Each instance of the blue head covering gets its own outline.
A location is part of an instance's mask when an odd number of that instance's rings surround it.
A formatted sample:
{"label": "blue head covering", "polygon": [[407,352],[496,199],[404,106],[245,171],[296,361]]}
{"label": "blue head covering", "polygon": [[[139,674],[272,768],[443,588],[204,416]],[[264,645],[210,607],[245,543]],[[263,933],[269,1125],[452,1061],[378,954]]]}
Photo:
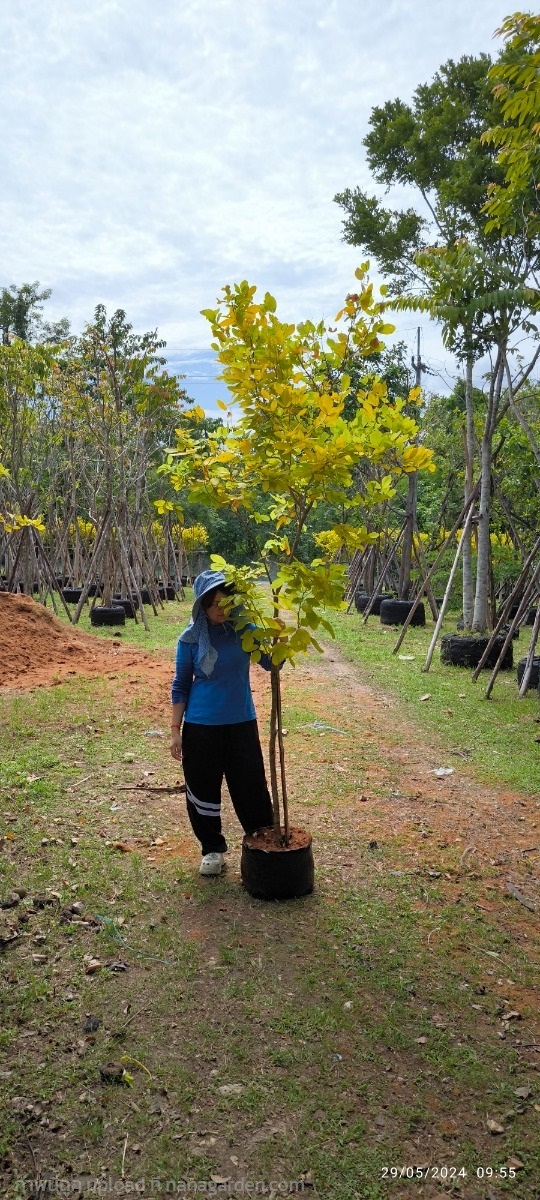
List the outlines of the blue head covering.
{"label": "blue head covering", "polygon": [[210,644],[209,627],[207,617],[201,602],[204,595],[213,589],[226,583],[225,576],[220,572],[213,571],[208,569],[199,574],[194,581],[194,601],[190,623],[180,636],[179,641],[198,645],[197,664],[204,674],[208,676],[212,674],[217,657],[217,650]]}

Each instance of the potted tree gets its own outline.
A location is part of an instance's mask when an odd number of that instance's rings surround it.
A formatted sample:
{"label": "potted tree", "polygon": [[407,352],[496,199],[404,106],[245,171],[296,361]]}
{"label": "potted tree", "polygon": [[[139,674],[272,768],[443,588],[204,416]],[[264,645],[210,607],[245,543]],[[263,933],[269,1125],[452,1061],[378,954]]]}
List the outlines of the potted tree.
{"label": "potted tree", "polygon": [[[242,522],[252,550],[252,566],[238,568],[213,555],[210,562],[235,586],[231,616],[243,633],[242,644],[256,662],[263,651],[271,655],[270,782],[274,814],[273,828],[243,839],[242,877],[251,894],[281,899],[309,891],[314,884],[310,833],[290,826],[282,722],[280,667],[313,648],[322,651],[316,635],[319,628],[333,635],[326,609],[342,607],[346,567],[333,561],[330,553],[305,562],[301,542],[311,513],[324,502],[335,515],[332,531],[349,550],[365,546],[371,537],[361,519],[367,508],[390,499],[397,476],[431,467],[431,451],[412,443],[419,426],[404,410],[405,400],[389,401],[384,383],[372,380],[368,390],[358,392],[357,414],[348,422],[342,414],[351,386],[346,367],[351,358],[364,359],[382,348],[381,336],[394,330],[384,320],[385,300],[375,300],[365,265],[356,272],[361,290],[348,296],[333,328],[307,321],[294,326],[276,316],[276,300],[268,293],[258,302],[255,288],[246,282],[224,288],[216,309],[203,311],[212,328],[213,342],[236,412],[219,402],[226,416],[222,426],[200,437],[196,428],[205,416],[199,407],[189,410],[176,432],[177,441],[161,468],[178,492],[187,487],[189,501],[232,510]],[[355,491],[354,471],[363,459],[377,468],[362,494]],[[418,388],[406,400],[418,400]]]}

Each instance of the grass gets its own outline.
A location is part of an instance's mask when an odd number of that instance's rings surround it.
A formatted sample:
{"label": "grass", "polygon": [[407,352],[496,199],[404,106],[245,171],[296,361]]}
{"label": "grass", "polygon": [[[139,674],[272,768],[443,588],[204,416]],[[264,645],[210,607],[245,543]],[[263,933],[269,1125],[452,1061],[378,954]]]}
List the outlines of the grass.
{"label": "grass", "polygon": [[[316,1195],[332,1198],[385,1196],[384,1166],[410,1157],[424,1163],[437,1128],[447,1163],[459,1163],[473,1180],[479,1161],[478,1131],[484,1123],[484,1109],[510,1126],[503,1157],[516,1153],[527,1160],[527,1177],[508,1191],[517,1198],[540,1167],[531,1111],[516,1112],[515,1088],[530,1081],[530,1071],[520,1063],[519,1047],[496,1042],[497,1000],[488,987],[497,971],[485,966],[480,950],[494,944],[491,930],[470,925],[473,909],[461,911],[462,926],[452,936],[469,940],[447,961],[428,946],[425,924],[414,911],[416,881],[396,880],[385,898],[343,890],[337,898],[323,893],[297,905],[266,909],[219,881],[215,889],[191,880],[189,902],[169,875],[165,890],[131,857],[122,857],[107,890],[129,915],[126,941],[154,957],[147,963],[130,950],[120,951],[130,964],[126,975],[81,976],[80,957],[87,948],[102,957],[119,950],[100,933],[76,930],[69,939],[54,910],[41,924],[46,927],[49,962],[41,979],[29,972],[24,993],[12,991],[6,1005],[6,1025],[14,1034],[12,1063],[17,1077],[5,1080],[5,1146],[25,1148],[13,1096],[30,1097],[59,1129],[50,1133],[31,1121],[22,1126],[42,1150],[44,1140],[58,1172],[82,1162],[85,1173],[119,1175],[124,1137],[128,1136],[130,1178],[210,1178],[227,1172],[222,1155],[245,1162],[247,1145],[255,1152],[255,1178],[299,1179],[308,1169],[316,1182]],[[99,1082],[99,1064],[111,1057],[125,1062],[134,1080],[131,1088],[107,1088]],[[99,862],[87,857],[83,894],[90,908],[105,885]],[[185,939],[192,899],[209,935],[201,945]],[[80,1038],[86,1012],[100,1014],[102,1024],[95,1039]],[[512,975],[518,980],[527,968],[526,954],[509,946]],[[76,978],[75,999],[56,986],[55,977]],[[147,1006],[148,1013],[123,1030],[129,1014]],[[244,1089],[237,1095],[221,1095],[219,1086],[233,1083]],[[51,864],[51,881],[61,887],[62,864]],[[144,910],[159,924],[159,936],[149,931]],[[444,1029],[433,1024],[433,1013],[444,1011]],[[24,972],[25,955],[18,955],[17,971]],[[481,998],[481,1016],[470,1001]],[[138,906],[128,905],[135,890]],[[171,961],[155,963],[158,953]]]}
{"label": "grass", "polygon": [[[441,664],[437,647],[429,673],[422,670],[433,631],[432,620],[424,628],[410,627],[397,654],[392,653],[399,630],[385,627],[373,616],[364,627],[361,615],[353,610],[349,613],[331,613],[330,619],[335,631],[337,644],[362,673],[367,682],[395,696],[412,719],[425,730],[433,730],[450,756],[450,763],[466,760],[480,779],[540,793],[540,757],[535,737],[540,736],[538,691],[531,688],[523,699],[519,699],[515,670],[500,672],[490,699],[484,700],[484,691],[490,672],[484,670],[475,682],[469,670]],[[189,617],[192,602],[190,590],[184,602],[168,604],[157,618],[146,608],[150,631],[130,620],[121,631],[122,640],[143,649],[173,651],[179,632]],[[525,626],[513,644],[515,665],[527,653],[531,630]],[[120,634],[116,629],[93,629],[86,608],[79,623],[80,628],[111,640]],[[313,720],[313,715],[300,707],[287,708],[286,721],[297,724]],[[451,613],[445,620],[441,634],[454,633],[459,613]]]}
{"label": "grass", "polygon": [[[350,817],[332,761],[318,769],[333,743],[309,726],[319,714],[303,684],[295,679],[285,719],[291,730],[290,771],[293,790],[307,774],[311,818],[319,822],[320,864],[316,893],[294,904],[268,905],[250,899],[233,873],[215,880],[201,880],[183,854],[158,866],[144,853],[119,853],[115,842],[182,833],[186,821],[177,798],[151,799],[119,788],[135,784],[145,770],[165,779],[166,744],[151,736],[143,697],[136,700],[116,680],[76,680],[43,691],[0,698],[2,897],[16,887],[27,890],[18,907],[1,912],[1,927],[18,926],[19,938],[0,957],[2,993],[0,1096],[0,1168],[6,1200],[17,1200],[36,1171],[64,1181],[79,1175],[141,1181],[185,1179],[280,1180],[327,1200],[374,1200],[450,1193],[481,1200],[488,1185],[476,1172],[519,1160],[516,1176],[493,1183],[496,1196],[528,1200],[540,1176],[537,1128],[540,1099],[535,1030],[538,974],[535,916],[521,910],[519,929],[508,899],[488,913],[478,906],[485,881],[472,871],[456,880],[449,868],[454,850],[441,854],[441,875],[403,867],[399,840],[374,848],[354,846],[355,882],[347,882],[340,867],[342,851],[351,854]],[[502,679],[493,702],[474,708],[468,674],[435,666],[428,677],[419,672],[429,634],[414,630],[402,648],[414,661],[393,659],[377,622],[363,631],[358,616],[337,618],[338,642],[376,686],[395,692],[425,733],[433,728],[449,752],[470,747],[469,769],[482,775],[491,768],[480,741],[471,739],[473,717],[480,708],[484,738],[501,747],[497,778],[518,787],[517,732],[503,754],[503,713],[532,726],[535,697],[517,703]],[[188,603],[151,619],[151,635],[128,625],[141,647],[172,651]],[[103,1083],[99,1068],[111,1061],[122,1064],[132,1080],[119,1085]],[[389,1179],[387,1171],[410,1164],[431,1172],[430,1179]],[[355,738],[335,738],[357,774]],[[324,699],[332,711],[340,685],[329,681]],[[104,964],[94,975],[84,973],[88,954]],[[498,1121],[505,1133],[490,1135],[486,1119]],[[100,1022],[93,1033],[84,1030],[90,1016]],[[300,755],[295,731],[303,729],[304,749]],[[455,1173],[450,1180],[434,1173],[444,1167]],[[80,903],[83,921],[67,910]],[[463,709],[452,687],[467,695]],[[521,1017],[502,1021],[512,1007]]]}
{"label": "grass", "polygon": [[[519,699],[515,669],[499,673],[490,700],[484,700],[485,687],[490,673],[484,670],[475,683],[470,670],[441,664],[437,648],[429,673],[422,670],[433,631],[432,621],[424,628],[409,628],[398,654],[391,654],[400,630],[386,628],[373,616],[364,627],[361,615],[351,611],[332,615],[337,644],[359,668],[365,680],[397,698],[405,711],[424,731],[432,730],[449,755],[449,764],[466,759],[479,779],[529,791],[540,791],[540,757],[535,739],[539,734],[538,721],[540,716],[538,692],[531,688],[523,699]],[[530,637],[530,629],[524,627],[514,645],[515,662],[526,655]],[[451,614],[444,624],[442,634],[454,632],[458,614]]]}
{"label": "grass", "polygon": [[[146,651],[171,650],[175,645],[179,634],[188,622],[193,601],[191,589],[186,589],[186,600],[167,602],[163,607],[158,608],[158,615],[155,616],[151,607],[145,605],[145,614],[149,628],[147,632],[138,614],[137,620],[126,618],[125,626],[103,627],[93,627],[90,618],[90,608],[88,602],[83,608],[77,627],[85,632],[111,640],[121,639]],[[68,623],[67,614],[63,608],[58,611],[58,618]],[[71,615],[75,610],[75,605],[68,605]]]}

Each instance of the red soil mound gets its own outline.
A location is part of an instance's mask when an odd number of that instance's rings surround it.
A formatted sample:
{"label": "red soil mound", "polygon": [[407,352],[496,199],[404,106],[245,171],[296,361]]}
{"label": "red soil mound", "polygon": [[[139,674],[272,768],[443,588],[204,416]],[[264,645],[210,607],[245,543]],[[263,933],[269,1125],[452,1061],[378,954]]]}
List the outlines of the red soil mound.
{"label": "red soil mound", "polygon": [[26,596],[0,593],[0,687],[25,688],[48,684],[73,675],[99,675],[145,665],[164,670],[170,679],[173,665],[160,664],[136,649],[84,633],[63,623],[43,607]]}

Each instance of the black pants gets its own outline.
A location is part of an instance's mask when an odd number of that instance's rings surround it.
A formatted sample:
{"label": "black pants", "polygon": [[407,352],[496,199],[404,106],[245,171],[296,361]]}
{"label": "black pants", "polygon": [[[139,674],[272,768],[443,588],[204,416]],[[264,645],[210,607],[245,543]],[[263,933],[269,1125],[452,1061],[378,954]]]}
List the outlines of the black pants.
{"label": "black pants", "polygon": [[273,811],[266,780],[257,722],[254,720],[237,724],[210,726],[184,722],[182,737],[182,758],[186,787],[188,816],[195,834],[202,846],[202,854],[227,851],[227,845],[221,828],[221,786],[225,777],[236,814],[244,831],[250,833],[259,828],[273,824]]}

